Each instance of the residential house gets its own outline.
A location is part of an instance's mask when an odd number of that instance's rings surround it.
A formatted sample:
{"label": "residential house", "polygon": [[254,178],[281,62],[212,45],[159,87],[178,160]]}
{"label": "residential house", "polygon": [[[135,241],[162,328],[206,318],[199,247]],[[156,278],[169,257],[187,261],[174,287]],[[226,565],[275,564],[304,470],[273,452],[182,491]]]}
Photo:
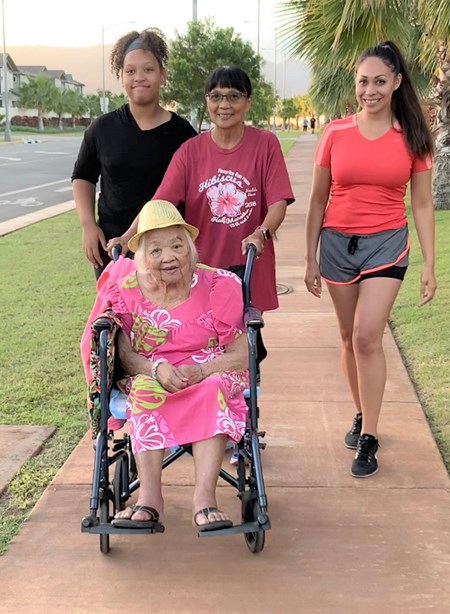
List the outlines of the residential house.
{"label": "residential house", "polygon": [[[45,65],[16,65],[10,55],[7,53],[6,74],[10,117],[17,115],[24,115],[33,116],[37,115],[37,111],[33,110],[29,110],[25,111],[18,108],[18,91],[21,85],[28,83],[34,77],[41,75],[48,77],[54,84],[58,88],[62,90],[70,90],[79,91],[82,95],[84,84],[75,80],[71,74],[67,73],[63,70],[49,70]],[[3,62],[4,55],[0,55],[0,115],[4,115],[4,86],[5,82]]]}

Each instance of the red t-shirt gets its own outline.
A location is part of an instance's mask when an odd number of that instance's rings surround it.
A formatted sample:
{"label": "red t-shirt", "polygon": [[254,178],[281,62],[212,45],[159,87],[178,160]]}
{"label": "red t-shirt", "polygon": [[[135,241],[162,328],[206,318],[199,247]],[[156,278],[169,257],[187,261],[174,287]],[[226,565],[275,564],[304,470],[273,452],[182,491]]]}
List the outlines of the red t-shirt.
{"label": "red t-shirt", "polygon": [[[290,204],[294,199],[285,163],[278,139],[270,132],[246,126],[242,140],[232,149],[222,149],[214,143],[209,132],[205,132],[185,142],[175,153],[162,181],[153,198],[168,200],[176,205],[185,204],[184,216],[187,222],[197,227],[200,232],[196,244],[201,262],[211,266],[224,268],[233,265],[243,264],[245,260],[241,252],[241,241],[253,232],[262,222],[270,205],[284,199]],[[273,241],[269,240],[262,255],[256,262],[253,270],[251,288],[253,304],[262,311],[278,308],[275,274],[275,257]]]}
{"label": "red t-shirt", "polygon": [[422,172],[430,169],[432,164],[430,156],[424,159],[412,157],[406,146],[400,127],[396,125],[379,138],[370,140],[361,135],[358,129],[356,115],[333,121],[327,126],[316,149],[314,160],[317,165],[330,169],[331,173],[331,185],[330,196],[322,227],[328,227],[340,232],[356,234],[369,234],[399,228],[406,224],[406,219],[404,199],[407,184],[413,173]]}

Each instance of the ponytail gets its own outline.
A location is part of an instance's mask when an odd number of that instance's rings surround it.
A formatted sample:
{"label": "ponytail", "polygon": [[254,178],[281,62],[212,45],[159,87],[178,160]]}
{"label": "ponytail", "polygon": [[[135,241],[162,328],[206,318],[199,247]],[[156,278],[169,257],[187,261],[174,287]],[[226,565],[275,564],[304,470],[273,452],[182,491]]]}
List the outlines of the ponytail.
{"label": "ponytail", "polygon": [[409,151],[415,157],[423,158],[434,154],[434,145],[433,138],[423,112],[418,96],[413,84],[404,59],[398,47],[392,41],[386,41],[364,51],[358,59],[356,65],[356,69],[366,59],[370,57],[378,57],[395,75],[401,74],[402,79],[398,88],[393,92],[391,105],[393,114],[400,125]]}

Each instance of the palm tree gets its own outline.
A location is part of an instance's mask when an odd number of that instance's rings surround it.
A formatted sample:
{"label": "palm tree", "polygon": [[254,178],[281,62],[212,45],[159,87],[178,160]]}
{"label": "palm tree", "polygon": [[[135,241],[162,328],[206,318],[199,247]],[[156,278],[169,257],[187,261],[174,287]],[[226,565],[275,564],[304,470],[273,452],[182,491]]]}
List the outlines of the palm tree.
{"label": "palm tree", "polygon": [[281,4],[279,10],[281,25],[278,31],[287,51],[306,59],[312,68],[313,77],[310,93],[315,108],[334,114],[348,112],[354,102],[352,72],[355,61],[364,49],[383,40],[394,40],[410,62],[412,77],[422,96],[427,92],[431,77],[434,83],[430,102],[436,110],[433,128],[436,138],[434,196],[436,207],[450,209],[450,188],[448,179],[450,168],[450,35],[450,0],[291,0]]}
{"label": "palm tree", "polygon": [[298,110],[297,106],[295,102],[294,98],[281,99],[280,114],[282,118],[283,126],[282,130],[286,130],[286,127],[290,128],[290,120],[296,117]]}
{"label": "palm tree", "polygon": [[120,94],[112,94],[110,98],[109,109],[111,111],[115,110],[119,108],[128,102],[128,100],[127,96],[123,93],[118,93]]}
{"label": "palm tree", "polygon": [[436,209],[450,209],[450,66],[450,0],[418,0],[418,17],[423,26],[423,33],[420,41],[422,52],[421,58],[424,65],[433,69],[432,82],[428,101],[433,111],[433,118],[432,129],[435,137],[436,149],[434,168],[433,196]]}
{"label": "palm tree", "polygon": [[72,128],[76,128],[76,119],[84,114],[87,110],[88,106],[85,99],[79,91],[71,90],[67,90],[65,93],[65,98],[67,105],[67,112],[71,114],[72,118]]}
{"label": "palm tree", "polygon": [[38,129],[43,132],[43,116],[53,108],[54,102],[58,95],[58,89],[48,77],[40,75],[30,79],[30,82],[22,85],[19,89],[18,93],[19,101],[19,106],[24,109],[36,109],[38,114]]}
{"label": "palm tree", "polygon": [[68,90],[62,91],[58,89],[57,94],[52,102],[51,110],[55,112],[58,116],[59,124],[59,129],[63,131],[63,120],[62,116],[66,113],[70,113],[71,109],[71,102],[68,98]]}
{"label": "palm tree", "polygon": [[87,112],[91,121],[92,119],[101,115],[100,97],[97,95],[88,95],[84,97],[87,107]]}

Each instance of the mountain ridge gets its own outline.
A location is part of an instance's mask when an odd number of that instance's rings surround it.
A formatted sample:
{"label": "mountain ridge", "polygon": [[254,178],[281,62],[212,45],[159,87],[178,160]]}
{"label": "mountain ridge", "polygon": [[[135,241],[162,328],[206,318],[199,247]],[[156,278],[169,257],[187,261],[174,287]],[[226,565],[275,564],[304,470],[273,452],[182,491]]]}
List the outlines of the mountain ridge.
{"label": "mountain ridge", "polygon": [[[92,94],[101,92],[103,79],[102,63],[103,59],[103,51],[101,45],[86,47],[54,47],[42,45],[35,46],[9,46],[8,53],[17,66],[34,65],[45,65],[48,70],[62,70],[66,73],[72,75],[73,79],[84,84],[83,94]],[[305,64],[294,59],[287,59],[282,62],[277,63],[277,88],[279,96],[286,97],[307,93],[309,78],[309,71]],[[115,93],[120,93],[122,89],[120,82],[111,72],[109,64],[109,56],[113,46],[105,44],[104,49],[104,67],[105,89]],[[265,62],[262,71],[267,81],[273,82],[274,74],[274,62]]]}

